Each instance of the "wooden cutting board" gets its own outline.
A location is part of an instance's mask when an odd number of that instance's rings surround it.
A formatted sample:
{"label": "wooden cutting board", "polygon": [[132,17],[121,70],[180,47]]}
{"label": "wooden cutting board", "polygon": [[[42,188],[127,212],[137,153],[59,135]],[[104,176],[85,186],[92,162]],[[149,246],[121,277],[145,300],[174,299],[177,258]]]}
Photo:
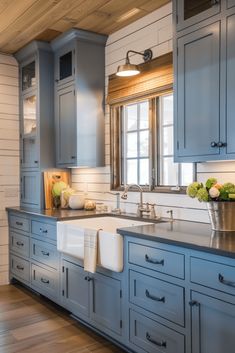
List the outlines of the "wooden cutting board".
{"label": "wooden cutting board", "polygon": [[47,170],[49,171],[44,171],[44,184],[45,204],[45,209],[52,209],[53,207],[52,187],[55,182],[62,181],[69,185],[70,185],[71,179],[71,175],[70,171],[62,170]]}

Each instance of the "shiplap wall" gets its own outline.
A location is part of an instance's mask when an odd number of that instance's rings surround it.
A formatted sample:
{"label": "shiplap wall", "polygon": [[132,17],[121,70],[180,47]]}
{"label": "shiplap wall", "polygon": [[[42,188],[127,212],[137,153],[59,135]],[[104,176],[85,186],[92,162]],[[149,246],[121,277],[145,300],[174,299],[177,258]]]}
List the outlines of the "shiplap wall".
{"label": "shiplap wall", "polygon": [[[172,8],[170,3],[154,12],[109,36],[106,48],[106,94],[107,88],[108,76],[116,72],[117,66],[124,63],[126,52],[131,49],[138,51],[143,51],[144,49],[151,48],[155,57],[165,54],[172,51]],[[110,117],[108,104],[106,105],[105,126],[105,145],[106,165],[104,168],[88,169],[73,169],[72,174],[73,187],[87,193],[87,197],[106,204],[113,208],[115,197],[104,193],[110,191],[110,141],[109,126]],[[192,220],[202,222],[209,222],[208,216],[205,204],[199,202],[191,199],[185,195],[150,193],[144,193],[144,201],[158,204],[156,209],[159,216],[167,216],[166,211],[172,208],[175,218],[180,219]],[[197,169],[198,172],[197,179],[202,182],[211,176],[217,177],[220,182],[229,181],[235,182],[235,162],[226,162],[220,163],[208,163],[198,164]],[[127,212],[135,212],[139,196],[137,193],[129,193],[128,200],[121,203],[121,208]],[[138,64],[142,60],[140,56],[133,55],[131,61]]]}
{"label": "shiplap wall", "polygon": [[15,206],[19,205],[19,111],[18,88],[18,66],[16,60],[11,56],[0,53],[0,285],[8,283],[8,234],[7,215],[5,209],[8,206]]}

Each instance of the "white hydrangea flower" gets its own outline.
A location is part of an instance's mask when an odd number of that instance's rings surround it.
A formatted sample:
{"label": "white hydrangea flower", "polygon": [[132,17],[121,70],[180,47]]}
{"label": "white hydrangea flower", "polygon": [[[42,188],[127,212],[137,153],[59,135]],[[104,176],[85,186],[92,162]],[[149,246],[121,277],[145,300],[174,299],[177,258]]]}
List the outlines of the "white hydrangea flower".
{"label": "white hydrangea flower", "polygon": [[209,194],[211,198],[215,198],[219,197],[220,193],[220,191],[215,187],[211,187],[209,191]]}

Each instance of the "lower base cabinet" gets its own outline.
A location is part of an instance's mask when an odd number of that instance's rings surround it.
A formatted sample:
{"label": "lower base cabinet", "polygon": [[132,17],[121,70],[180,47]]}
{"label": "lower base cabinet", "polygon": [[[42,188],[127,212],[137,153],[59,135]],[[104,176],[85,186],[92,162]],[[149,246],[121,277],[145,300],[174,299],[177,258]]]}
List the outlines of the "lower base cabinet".
{"label": "lower base cabinet", "polygon": [[[178,333],[155,321],[137,312],[130,310],[130,341],[136,346],[136,350],[139,352],[160,353],[164,352],[169,353],[184,353],[184,335]],[[138,349],[141,348],[142,350]]]}
{"label": "lower base cabinet", "polygon": [[214,298],[198,292],[192,291],[191,296],[192,300],[190,301],[192,322],[192,353],[230,353],[234,352],[235,342],[235,305]]}
{"label": "lower base cabinet", "polygon": [[121,281],[104,275],[99,273],[91,274],[84,271],[82,267],[63,259],[62,264],[62,304],[75,315],[79,318],[86,320],[88,319],[91,324],[93,323],[98,329],[107,331],[112,336],[112,332],[116,335],[121,335],[122,331],[121,310],[121,302],[122,298],[121,285]]}

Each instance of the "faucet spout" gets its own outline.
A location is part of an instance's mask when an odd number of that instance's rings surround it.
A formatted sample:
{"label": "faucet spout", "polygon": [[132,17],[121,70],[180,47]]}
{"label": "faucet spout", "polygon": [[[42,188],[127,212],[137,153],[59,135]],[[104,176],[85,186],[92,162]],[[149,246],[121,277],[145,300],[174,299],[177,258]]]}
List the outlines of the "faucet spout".
{"label": "faucet spout", "polygon": [[125,186],[123,194],[121,196],[122,199],[126,200],[128,196],[127,194],[130,189],[138,189],[138,190],[140,194],[140,200],[137,211],[137,215],[138,217],[142,217],[144,211],[146,211],[144,207],[143,200],[143,190],[141,186],[137,184],[129,184]]}

